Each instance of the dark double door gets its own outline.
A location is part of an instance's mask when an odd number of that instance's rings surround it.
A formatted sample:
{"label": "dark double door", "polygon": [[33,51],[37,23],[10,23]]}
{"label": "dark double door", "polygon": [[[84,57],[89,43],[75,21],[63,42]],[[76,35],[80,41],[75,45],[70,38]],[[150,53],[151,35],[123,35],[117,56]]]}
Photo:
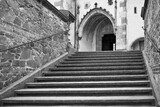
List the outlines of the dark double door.
{"label": "dark double door", "polygon": [[113,51],[115,47],[114,48],[114,44],[116,43],[116,36],[113,34],[105,34],[102,38],[102,51]]}

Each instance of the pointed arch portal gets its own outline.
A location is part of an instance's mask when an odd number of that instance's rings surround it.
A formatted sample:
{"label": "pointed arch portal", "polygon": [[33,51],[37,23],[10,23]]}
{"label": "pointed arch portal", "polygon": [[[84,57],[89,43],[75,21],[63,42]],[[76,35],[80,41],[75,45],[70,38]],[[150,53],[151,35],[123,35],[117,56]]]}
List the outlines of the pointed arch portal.
{"label": "pointed arch portal", "polygon": [[113,17],[109,12],[104,9],[100,8],[95,8],[91,10],[87,13],[82,20],[79,27],[79,37],[83,37],[82,38],[79,42],[79,51],[103,51],[114,50],[116,42],[115,29],[115,21]]}

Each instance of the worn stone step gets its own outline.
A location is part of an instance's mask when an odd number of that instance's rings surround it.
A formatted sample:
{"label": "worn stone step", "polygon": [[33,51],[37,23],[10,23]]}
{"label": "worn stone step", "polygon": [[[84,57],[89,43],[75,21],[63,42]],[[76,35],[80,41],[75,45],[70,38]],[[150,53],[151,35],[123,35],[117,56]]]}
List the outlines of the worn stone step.
{"label": "worn stone step", "polygon": [[86,63],[129,63],[134,62],[132,63],[139,62],[144,62],[143,59],[137,59],[125,60],[121,59],[123,60],[89,60],[85,61],[87,60],[78,61],[74,60],[72,61],[67,61],[67,60],[60,63],[63,64],[75,64],[79,63],[77,64]]}
{"label": "worn stone step", "polygon": [[95,71],[97,70],[93,71],[95,70],[91,71],[85,71],[87,70],[80,71],[76,70],[78,71],[67,71],[63,70],[65,71],[48,71],[43,73],[44,76],[81,76],[96,75],[96,76],[103,75],[136,75],[145,74],[148,72],[145,70],[99,70]]}
{"label": "worn stone step", "polygon": [[[24,104],[23,107],[155,107],[157,106],[146,106],[148,105],[144,106],[134,106],[136,105],[132,106],[134,105],[130,106],[132,105],[120,106],[98,106],[92,105],[88,106],[84,105],[82,106],[72,105],[64,106],[66,105],[62,106],[64,105],[57,106],[59,105],[53,106],[47,106],[49,105],[45,106],[46,105],[40,106],[41,105],[37,106],[33,105],[26,106]],[[5,107],[22,107],[22,106],[16,105],[18,106],[2,106]]]}
{"label": "worn stone step", "polygon": [[[94,106],[96,105],[86,106],[87,105],[83,106],[85,105],[81,106],[74,105],[64,106],[66,105],[62,106],[63,105],[57,106],[47,106],[49,105],[45,106],[46,105],[40,106],[31,105],[27,106],[23,105],[23,106],[24,107],[157,107],[155,106],[146,106],[148,105],[144,106],[137,106],[133,105],[135,106],[131,105],[133,106],[128,105],[124,106]],[[16,105],[18,106],[2,106],[5,107],[22,107],[22,106]]]}
{"label": "worn stone step", "polygon": [[128,60],[133,59],[141,59],[144,57],[138,57],[140,56],[136,57],[137,56],[133,57],[97,57],[83,58],[69,58],[64,60],[68,61],[77,60],[77,61],[84,60],[123,60],[121,59],[125,60],[124,59]]}
{"label": "worn stone step", "polygon": [[138,56],[136,55],[141,56],[142,56],[142,53],[78,53],[77,54],[73,54],[69,55],[74,57],[75,56]]}
{"label": "worn stone step", "polygon": [[53,68],[49,68],[50,71],[81,71],[86,70],[84,71],[89,70],[144,70],[145,67],[141,65],[136,65],[138,66],[98,66],[94,67],[96,66],[92,67],[61,67]]}
{"label": "worn stone step", "polygon": [[84,63],[78,64],[60,64],[55,66],[60,67],[92,67],[99,66],[97,67],[104,66],[144,66],[144,62],[136,62],[134,63],[132,62],[128,63],[86,63],[82,64]]}
{"label": "worn stone step", "polygon": [[143,80],[139,81],[89,81],[85,82],[87,81],[83,82],[85,81],[81,82],[38,82],[28,83],[25,85],[29,88],[79,88],[82,87],[80,88],[84,87],[82,88],[93,87],[149,87],[150,85],[150,81],[146,80],[141,81]]}
{"label": "worn stone step", "polygon": [[154,106],[155,100],[156,99],[152,96],[87,96],[89,97],[83,96],[80,97],[76,96],[70,96],[66,97],[62,96],[55,97],[49,96],[39,96],[41,97],[33,96],[24,97],[20,96],[22,97],[12,97],[4,99],[3,98],[3,103],[6,105],[34,105],[32,104],[37,105],[67,105],[65,106],[70,105],[103,105],[128,105],[133,106],[133,105]]}
{"label": "worn stone step", "polygon": [[94,55],[90,54],[86,55],[78,55],[74,54],[70,56],[67,57],[70,58],[84,58],[97,57],[136,57],[134,56],[138,57],[142,57],[142,54],[101,54],[103,55],[99,54],[101,55],[96,54]]}
{"label": "worn stone step", "polygon": [[152,95],[152,88],[150,87],[135,87],[137,88],[133,87],[132,88],[130,87],[123,87],[121,88],[40,88],[32,89],[34,88],[24,89],[16,90],[16,95],[21,96],[19,95],[24,96],[42,96],[40,95],[45,96],[112,96],[123,95],[121,96],[128,95],[126,96],[131,95]]}
{"label": "worn stone step", "polygon": [[148,76],[146,75],[106,75],[108,76],[102,75],[104,76],[50,76],[36,77],[35,80],[37,82],[58,82],[73,81],[111,81],[115,80],[119,81],[128,80],[132,81],[130,80],[135,81],[140,80],[144,80],[148,79]]}
{"label": "worn stone step", "polygon": [[79,51],[81,52],[76,52],[73,54],[89,54],[87,53],[92,54],[142,54],[142,52],[140,51],[99,51],[87,52],[83,52]]}

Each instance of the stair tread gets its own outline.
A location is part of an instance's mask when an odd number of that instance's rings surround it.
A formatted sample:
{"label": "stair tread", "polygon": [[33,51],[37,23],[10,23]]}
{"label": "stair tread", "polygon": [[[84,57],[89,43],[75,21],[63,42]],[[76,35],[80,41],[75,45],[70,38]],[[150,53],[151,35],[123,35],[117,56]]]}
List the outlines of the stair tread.
{"label": "stair tread", "polygon": [[37,88],[31,89],[33,88],[29,89],[30,88],[17,90],[15,91],[17,92],[24,91],[22,92],[27,91],[33,92],[46,91],[50,91],[48,92],[53,91],[111,91],[126,90],[134,90],[132,91],[137,90],[150,90],[153,88],[149,87],[131,87],[133,88],[127,87],[124,87],[120,88]]}
{"label": "stair tread", "polygon": [[138,65],[144,65],[144,63],[142,62],[137,62],[135,63],[92,63],[82,64],[84,63],[78,64],[60,64],[56,66],[131,66],[135,65],[133,66]]}
{"label": "stair tread", "polygon": [[96,97],[92,96],[84,96],[86,97],[80,96],[74,96],[76,97],[72,96],[71,97],[69,96],[66,97],[62,96],[58,96],[54,97],[50,96],[37,96],[39,97],[35,96],[24,96],[26,97],[20,96],[22,97],[11,97],[3,99],[3,101],[6,100],[11,100],[9,101],[13,100],[11,101],[20,100],[30,100],[37,101],[35,100],[45,101],[43,100],[51,101],[58,100],[60,101],[65,100],[63,101],[72,100],[96,100],[94,101],[99,100],[111,100],[109,101],[114,100],[112,101],[118,100],[122,100],[120,101],[127,100],[136,100],[140,101],[138,100],[153,99],[153,100],[156,99],[152,96],[94,96]]}
{"label": "stair tread", "polygon": [[35,77],[38,79],[45,78],[43,79],[47,78],[45,79],[50,78],[56,78],[54,79],[59,78],[101,78],[110,77],[108,78],[117,77],[146,77],[149,75],[105,75],[97,76],[93,75],[95,76],[49,76]]}
{"label": "stair tread", "polygon": [[[75,106],[71,105],[63,106],[64,105],[58,106],[47,106],[49,105],[45,106],[37,106],[33,105],[33,106],[32,105],[28,106],[24,106],[24,104],[23,107],[156,107],[157,106],[129,106],[131,105],[125,106],[120,105],[122,106],[93,106],[95,105],[89,106],[84,106],[86,105],[82,106],[77,106],[73,105]],[[15,106],[2,106],[5,107],[22,107],[22,106],[17,106],[19,105]]]}
{"label": "stair tread", "polygon": [[65,60],[109,60],[107,59],[112,60],[112,59],[115,60],[128,59],[142,59],[144,57],[91,57],[87,58],[69,58]]}
{"label": "stair tread", "polygon": [[104,73],[102,72],[107,73],[113,73],[118,72],[116,73],[125,72],[146,72],[146,70],[144,69],[140,70],[96,70],[86,71],[88,70],[78,71],[79,70],[75,71],[53,71],[55,72],[50,71],[48,72],[48,71],[44,73],[55,73],[55,74],[58,73],[90,73],[88,72],[93,73]]}
{"label": "stair tread", "polygon": [[65,64],[71,64],[84,63],[125,63],[138,62],[143,62],[143,60],[141,59],[137,60],[139,59],[135,60],[105,60],[107,61],[103,60],[96,60],[98,61],[94,60],[89,60],[85,61],[87,60],[82,61],[84,60],[79,61],[75,60],[71,61],[64,61],[60,63]]}
{"label": "stair tread", "polygon": [[51,68],[49,69],[56,70],[63,70],[67,69],[72,70],[80,70],[78,69],[82,70],[89,69],[94,69],[98,70],[105,69],[103,70],[108,69],[113,69],[111,70],[116,69],[116,70],[127,69],[144,69],[144,66],[140,65],[136,65],[138,66],[102,66],[94,67],[96,66],[88,67],[89,66],[83,67],[63,67]]}
{"label": "stair tread", "polygon": [[145,82],[151,82],[147,80],[143,81],[92,81],[78,82],[40,82],[26,83],[29,84],[44,84],[42,83],[46,84],[48,83],[51,84],[49,83],[56,84],[65,84],[78,83],[132,83]]}
{"label": "stair tread", "polygon": [[86,56],[82,55],[80,55],[74,56],[76,55],[67,57],[70,58],[90,58],[95,57],[93,58],[98,58],[105,57],[103,58],[108,57],[140,57],[141,59],[142,55],[138,54],[140,55],[84,55]]}

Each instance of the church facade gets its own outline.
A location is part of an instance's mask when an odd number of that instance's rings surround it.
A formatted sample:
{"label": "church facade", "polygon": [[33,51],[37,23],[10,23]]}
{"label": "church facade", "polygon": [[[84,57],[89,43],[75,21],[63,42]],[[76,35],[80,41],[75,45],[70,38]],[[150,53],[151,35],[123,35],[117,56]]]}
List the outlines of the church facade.
{"label": "church facade", "polygon": [[71,30],[75,30],[76,37],[74,37],[72,32],[70,37],[71,43],[77,47],[79,51],[93,51],[114,50],[143,50],[144,46],[143,47],[144,39],[144,32],[142,28],[143,26],[143,21],[141,17],[140,18],[141,10],[142,6],[143,8],[144,1],[142,0],[141,1],[135,0],[100,0],[70,0],[64,1],[66,0],[55,0],[51,2],[57,7],[57,8],[70,10],[73,14],[76,14],[76,21],[75,23],[71,25]]}

